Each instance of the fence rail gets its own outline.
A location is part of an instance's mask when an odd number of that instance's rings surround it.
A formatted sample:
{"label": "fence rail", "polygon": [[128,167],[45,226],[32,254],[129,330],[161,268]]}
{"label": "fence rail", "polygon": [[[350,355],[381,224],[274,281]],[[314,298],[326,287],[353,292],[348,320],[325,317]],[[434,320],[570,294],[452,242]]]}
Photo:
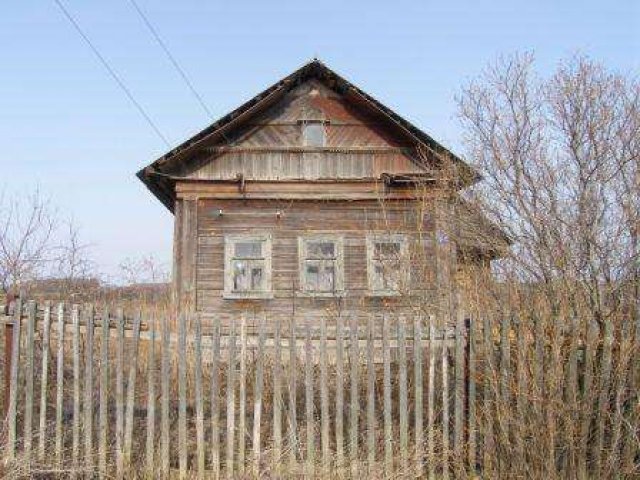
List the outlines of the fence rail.
{"label": "fence rail", "polygon": [[[7,468],[18,464],[27,471],[70,471],[122,478],[132,472],[149,476],[256,477],[266,472],[282,476],[374,478],[462,477],[481,473],[490,478],[519,470],[527,477],[534,465],[543,465],[550,477],[571,473],[580,478],[607,476],[607,472],[638,473],[638,365],[638,322],[602,328],[573,319],[564,325],[545,326],[504,317],[468,319],[462,314],[443,320],[430,315],[410,318],[381,313],[360,324],[355,317],[322,318],[318,326],[300,319],[282,321],[257,315],[255,332],[248,332],[248,313],[224,329],[218,320],[205,330],[198,315],[183,315],[173,333],[167,316],[150,313],[127,318],[118,309],[27,303],[15,308],[7,385],[7,432],[4,445]],[[542,441],[536,429],[546,432]]]}

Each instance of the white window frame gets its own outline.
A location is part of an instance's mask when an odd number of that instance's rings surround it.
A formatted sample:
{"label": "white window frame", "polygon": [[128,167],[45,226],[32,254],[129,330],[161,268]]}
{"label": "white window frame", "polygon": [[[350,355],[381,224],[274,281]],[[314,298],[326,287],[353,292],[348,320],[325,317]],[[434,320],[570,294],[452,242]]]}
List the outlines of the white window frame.
{"label": "white window frame", "polygon": [[[225,236],[224,283],[223,297],[231,299],[268,299],[273,298],[272,283],[272,238],[271,234],[235,234]],[[260,291],[233,291],[233,276],[232,261],[234,257],[234,247],[236,243],[245,242],[257,242],[255,241],[263,242],[263,250],[262,254],[264,258],[265,272],[265,289]]]}
{"label": "white window frame", "polygon": [[[370,296],[377,296],[381,297],[388,296],[397,296],[401,295],[403,288],[409,284],[410,278],[409,243],[409,239],[407,235],[403,234],[374,234],[367,235],[366,243],[367,257],[367,273],[368,289],[367,294]],[[374,262],[375,244],[381,242],[396,243],[400,243],[400,268],[401,274],[399,282],[400,286],[400,290],[386,289],[377,289],[373,287],[376,285],[375,276],[376,275]]]}
{"label": "white window frame", "polygon": [[[336,297],[343,296],[345,292],[344,287],[344,242],[341,236],[326,234],[315,234],[311,235],[305,235],[298,237],[299,276],[299,292],[301,296],[318,297]],[[310,242],[332,242],[335,246],[335,263],[334,272],[335,276],[334,280],[335,288],[333,291],[316,291],[308,289],[305,271],[305,266],[307,259],[306,251],[307,249],[306,244]]]}

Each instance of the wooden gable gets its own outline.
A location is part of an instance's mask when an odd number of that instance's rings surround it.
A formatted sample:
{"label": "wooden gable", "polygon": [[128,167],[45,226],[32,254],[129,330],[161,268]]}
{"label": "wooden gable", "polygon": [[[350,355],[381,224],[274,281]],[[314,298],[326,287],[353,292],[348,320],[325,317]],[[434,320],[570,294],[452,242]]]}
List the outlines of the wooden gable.
{"label": "wooden gable", "polygon": [[[477,173],[466,163],[428,135],[318,61],[313,60],[267,89],[140,171],[137,175],[160,201],[172,211],[175,204],[177,184],[187,182],[245,180],[254,181],[330,181],[379,180],[384,174],[401,175],[429,174],[445,165],[453,167],[457,188],[468,186],[479,179]],[[323,122],[326,139],[322,146],[308,147],[301,142],[301,124],[306,121]]]}
{"label": "wooden gable", "polygon": [[[383,124],[349,105],[341,95],[331,90],[316,80],[309,80],[290,91],[279,103],[246,124],[232,136],[227,136],[224,142],[210,148],[211,156],[195,169],[186,168],[179,173],[188,178],[203,180],[231,180],[241,175],[247,180],[378,179],[384,173],[411,174],[425,172],[411,145],[402,142],[388,132]],[[326,138],[324,147],[304,147],[302,140],[302,125],[309,120],[322,121]]]}

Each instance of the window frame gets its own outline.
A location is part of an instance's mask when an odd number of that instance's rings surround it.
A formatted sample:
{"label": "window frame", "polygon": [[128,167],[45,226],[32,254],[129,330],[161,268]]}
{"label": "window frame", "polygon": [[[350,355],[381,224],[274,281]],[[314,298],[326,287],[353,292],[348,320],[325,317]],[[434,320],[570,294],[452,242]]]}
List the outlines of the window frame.
{"label": "window frame", "polygon": [[[301,296],[314,297],[339,297],[344,296],[345,292],[344,283],[344,241],[342,236],[331,234],[311,234],[298,236],[298,256],[299,286],[298,291]],[[316,291],[307,289],[307,282],[305,274],[305,267],[308,259],[306,253],[306,245],[311,242],[332,242],[335,248],[334,283],[335,287],[333,291]]]}
{"label": "window frame", "polygon": [[[261,234],[257,233],[250,233],[246,234],[241,234],[225,235],[224,240],[224,279],[223,298],[230,299],[269,299],[273,298],[272,282],[272,235],[268,233]],[[258,291],[233,291],[233,272],[232,263],[235,257],[234,250],[236,244],[244,242],[255,242],[257,241],[262,242],[263,246],[262,257],[264,261],[265,276],[264,281],[265,289]]]}
{"label": "window frame", "polygon": [[[367,261],[367,295],[375,297],[387,297],[400,296],[403,291],[403,286],[409,284],[410,280],[409,237],[405,234],[382,234],[375,233],[367,235],[366,241]],[[375,243],[400,243],[400,269],[401,273],[400,280],[400,287],[398,290],[390,289],[378,289],[374,288],[376,275],[374,261]]]}
{"label": "window frame", "polygon": [[[326,120],[316,119],[309,119],[300,121],[301,127],[301,144],[303,147],[314,148],[322,148],[326,147],[327,143],[327,127],[328,123]],[[306,142],[305,130],[309,125],[314,125],[319,126],[322,130],[322,144],[320,145],[311,144]]]}

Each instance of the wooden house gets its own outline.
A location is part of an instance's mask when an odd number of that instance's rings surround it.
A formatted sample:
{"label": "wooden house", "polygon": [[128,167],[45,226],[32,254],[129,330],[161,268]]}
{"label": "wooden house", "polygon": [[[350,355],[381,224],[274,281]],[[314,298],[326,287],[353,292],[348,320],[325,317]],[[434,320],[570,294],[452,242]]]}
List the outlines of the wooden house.
{"label": "wooden house", "polygon": [[[459,262],[483,262],[497,254],[491,243],[466,232],[455,241],[438,226],[436,205],[446,208],[461,190],[480,179],[471,167],[425,133],[318,61],[312,60],[137,173],[139,178],[175,216],[173,284],[175,298],[208,319],[218,316],[227,319],[247,311],[263,313],[269,317],[292,316],[309,318],[335,311],[348,312],[362,317],[388,307],[398,313],[416,307],[415,299],[432,299],[444,266],[438,265],[436,247],[449,241],[473,255],[460,256]],[[454,175],[441,175],[446,170]]]}

